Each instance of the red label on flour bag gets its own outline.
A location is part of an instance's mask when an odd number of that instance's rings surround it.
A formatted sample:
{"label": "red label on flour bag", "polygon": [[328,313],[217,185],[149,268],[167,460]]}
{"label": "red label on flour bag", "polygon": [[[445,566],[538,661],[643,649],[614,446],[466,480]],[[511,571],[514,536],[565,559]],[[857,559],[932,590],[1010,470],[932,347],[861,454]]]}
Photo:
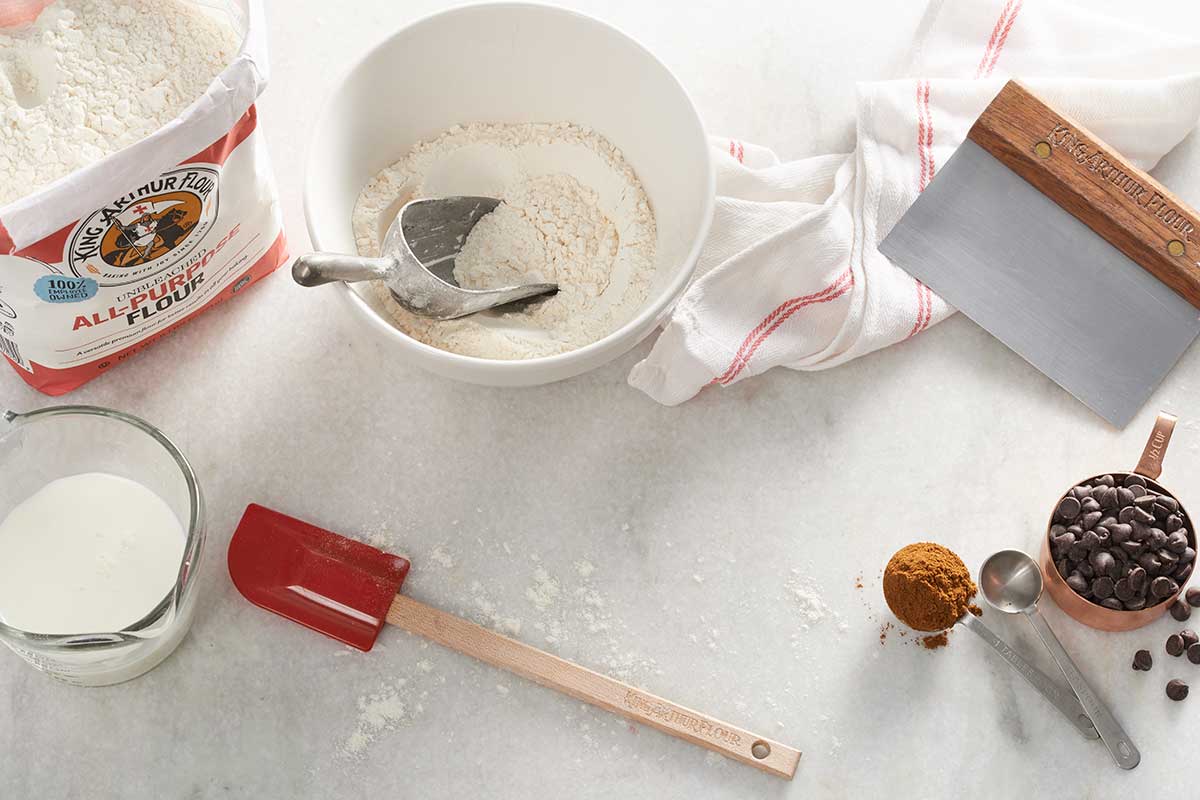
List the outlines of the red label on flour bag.
{"label": "red label on flour bag", "polygon": [[[262,21],[257,2],[232,2],[231,7],[242,12],[248,33],[241,53],[208,92],[177,119],[148,138],[0,210],[0,352],[32,387],[51,395],[66,393],[129,357],[194,316],[235,294],[284,263],[286,248],[272,173],[253,102],[265,84],[265,55],[255,29]],[[146,163],[160,163],[175,152],[167,167],[146,175]],[[66,206],[74,220],[46,223]],[[140,179],[132,185],[115,181],[135,175]]]}

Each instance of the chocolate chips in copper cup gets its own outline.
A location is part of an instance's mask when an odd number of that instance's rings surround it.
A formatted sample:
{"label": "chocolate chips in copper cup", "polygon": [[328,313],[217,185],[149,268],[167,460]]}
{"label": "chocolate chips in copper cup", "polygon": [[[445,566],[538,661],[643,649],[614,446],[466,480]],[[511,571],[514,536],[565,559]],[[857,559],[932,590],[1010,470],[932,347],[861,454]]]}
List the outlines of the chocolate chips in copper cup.
{"label": "chocolate chips in copper cup", "polygon": [[1137,611],[1175,598],[1192,573],[1196,556],[1190,523],[1177,500],[1144,476],[1132,472],[1097,476],[1071,489],[1058,504],[1049,533],[1050,551],[1059,574],[1076,594],[1106,608],[1118,611]]}
{"label": "chocolate chips in copper cup", "polygon": [[1077,620],[1101,629],[1117,631],[1138,628],[1163,614],[1179,598],[1194,569],[1197,552],[1193,523],[1178,498],[1157,481],[1175,422],[1172,415],[1160,414],[1137,467],[1132,471],[1116,471],[1095,475],[1075,484],[1058,499],[1051,514],[1041,559],[1048,590],[1059,606]]}

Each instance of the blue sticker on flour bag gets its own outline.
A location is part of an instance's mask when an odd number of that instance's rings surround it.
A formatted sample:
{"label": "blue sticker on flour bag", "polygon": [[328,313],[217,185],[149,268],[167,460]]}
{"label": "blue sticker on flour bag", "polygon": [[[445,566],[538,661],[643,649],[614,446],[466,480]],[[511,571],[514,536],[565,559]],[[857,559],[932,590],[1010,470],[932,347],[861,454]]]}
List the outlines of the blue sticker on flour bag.
{"label": "blue sticker on flour bag", "polygon": [[35,294],[44,301],[51,303],[69,303],[86,301],[96,296],[98,289],[98,282],[92,278],[58,275],[43,275],[37,279],[34,288]]}

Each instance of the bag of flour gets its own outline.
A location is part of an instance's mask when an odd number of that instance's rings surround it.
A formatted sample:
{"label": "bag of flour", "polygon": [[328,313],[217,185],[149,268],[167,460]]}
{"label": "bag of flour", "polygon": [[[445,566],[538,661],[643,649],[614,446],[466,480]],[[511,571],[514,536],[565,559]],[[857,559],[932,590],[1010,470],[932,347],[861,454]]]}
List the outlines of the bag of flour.
{"label": "bag of flour", "polygon": [[[59,0],[26,30],[0,31],[0,351],[29,384],[48,395],[67,393],[277,268],[287,256],[273,175],[253,104],[267,82],[264,20],[261,0]],[[220,73],[194,99],[173,96],[190,72],[207,68]],[[87,59],[104,59],[124,81],[98,80]],[[175,101],[183,110],[165,123],[154,114]],[[22,185],[40,187],[16,199],[5,198],[6,180],[10,195]],[[88,30],[125,40],[87,42]],[[232,57],[223,68],[216,63],[223,41]],[[86,111],[71,104],[88,92]],[[73,96],[55,91],[65,83]],[[156,32],[144,26],[168,26]]]}

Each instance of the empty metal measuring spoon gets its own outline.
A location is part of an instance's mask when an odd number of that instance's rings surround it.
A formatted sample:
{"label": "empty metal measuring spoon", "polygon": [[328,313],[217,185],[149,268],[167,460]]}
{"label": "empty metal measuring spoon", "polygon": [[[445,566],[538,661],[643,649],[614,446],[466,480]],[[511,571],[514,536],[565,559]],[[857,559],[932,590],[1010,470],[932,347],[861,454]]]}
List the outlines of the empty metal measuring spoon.
{"label": "empty metal measuring spoon", "polygon": [[1094,692],[1036,607],[1043,589],[1043,579],[1039,565],[1032,557],[1018,550],[1003,550],[992,555],[984,562],[979,573],[979,587],[990,605],[1003,612],[1024,614],[1062,671],[1075,694],[1119,767],[1130,770],[1140,762],[1140,753],[1107,707]]}
{"label": "empty metal measuring spoon", "polygon": [[1076,727],[1085,738],[1092,739],[1099,738],[1099,734],[1076,697],[1071,692],[1063,690],[1057,683],[1039,669],[1028,662],[1017,652],[994,633],[976,616],[968,612],[958,619],[956,623],[978,635],[1002,658],[1010,664],[1030,685],[1047,699]]}
{"label": "empty metal measuring spoon", "polygon": [[440,320],[454,319],[512,303],[558,292],[556,283],[536,283],[487,289],[464,289],[458,285],[453,275],[454,261],[467,237],[478,222],[500,203],[496,198],[461,196],[445,198],[412,200],[403,206],[383,238],[380,257],[371,258],[354,255],[318,252],[298,256],[291,271],[297,284],[308,287],[339,281],[352,282],[382,279],[398,303],[411,313]]}

